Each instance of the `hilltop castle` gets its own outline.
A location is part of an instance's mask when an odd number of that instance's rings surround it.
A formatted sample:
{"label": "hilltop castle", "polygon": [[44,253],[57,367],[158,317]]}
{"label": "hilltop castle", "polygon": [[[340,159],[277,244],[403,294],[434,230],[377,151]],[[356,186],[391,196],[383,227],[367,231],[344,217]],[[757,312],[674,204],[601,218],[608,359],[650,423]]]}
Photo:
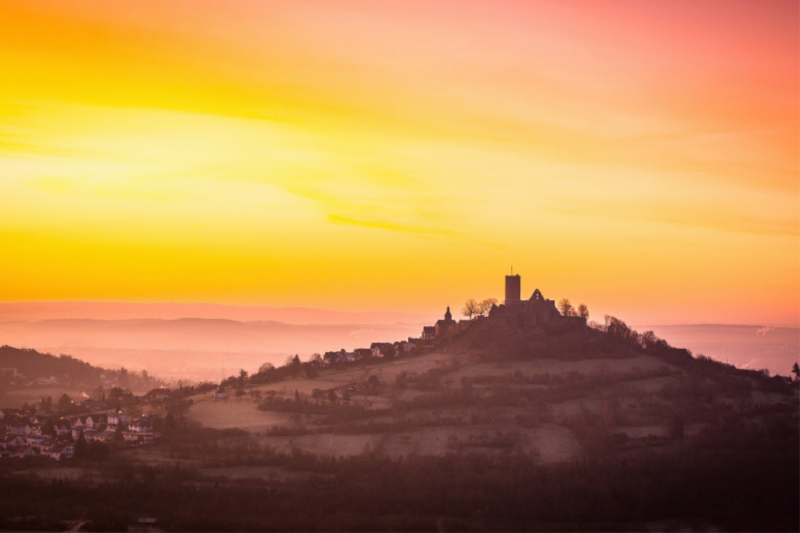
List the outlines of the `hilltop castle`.
{"label": "hilltop castle", "polygon": [[448,306],[443,319],[438,320],[434,326],[427,326],[423,328],[423,333],[419,339],[409,338],[409,342],[428,343],[448,338],[467,329],[481,320],[487,320],[487,325],[491,324],[513,330],[530,329],[539,327],[547,329],[564,326],[586,327],[586,319],[578,316],[563,316],[558,310],[554,300],[546,299],[537,287],[529,300],[521,300],[521,278],[518,274],[505,276],[505,296],[504,303],[500,305],[493,305],[486,318],[479,317],[473,320],[465,320],[459,321],[453,320],[452,315]]}
{"label": "hilltop castle", "polygon": [[585,326],[587,319],[579,317],[562,316],[556,307],[555,300],[545,299],[539,289],[535,289],[530,299],[526,300],[521,300],[521,279],[519,274],[506,276],[505,281],[505,297],[504,304],[499,306],[493,306],[489,314],[489,319],[502,320],[510,327],[521,328],[526,328],[572,323]]}

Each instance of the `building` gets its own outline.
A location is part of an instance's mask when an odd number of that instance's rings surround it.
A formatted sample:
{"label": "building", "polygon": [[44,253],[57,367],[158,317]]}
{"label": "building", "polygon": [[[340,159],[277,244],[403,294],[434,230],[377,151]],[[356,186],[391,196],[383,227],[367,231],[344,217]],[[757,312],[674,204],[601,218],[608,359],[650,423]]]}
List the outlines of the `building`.
{"label": "building", "polygon": [[586,319],[581,317],[562,316],[558,310],[554,300],[546,299],[537,287],[529,300],[520,300],[521,280],[519,275],[514,276],[506,276],[506,294],[505,305],[493,306],[489,314],[491,320],[504,322],[506,326],[513,328],[547,327],[565,325],[586,326]]}
{"label": "building", "polygon": [[521,302],[521,278],[519,274],[515,275],[510,275],[505,277],[505,305],[515,305]]}
{"label": "building", "polygon": [[454,334],[456,330],[456,323],[453,319],[448,305],[444,318],[437,321],[434,327],[435,334],[435,338],[443,338]]}

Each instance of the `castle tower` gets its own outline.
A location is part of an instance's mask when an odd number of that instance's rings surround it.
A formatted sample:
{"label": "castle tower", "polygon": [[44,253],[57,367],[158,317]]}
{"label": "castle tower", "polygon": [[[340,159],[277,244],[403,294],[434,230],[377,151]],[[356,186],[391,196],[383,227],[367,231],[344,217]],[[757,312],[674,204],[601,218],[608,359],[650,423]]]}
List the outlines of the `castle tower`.
{"label": "castle tower", "polygon": [[451,314],[449,306],[448,305],[446,312],[444,316],[444,319],[447,321],[452,321],[452,314]]}
{"label": "castle tower", "polygon": [[505,305],[513,305],[519,303],[521,300],[521,279],[519,274],[515,275],[510,275],[505,277]]}

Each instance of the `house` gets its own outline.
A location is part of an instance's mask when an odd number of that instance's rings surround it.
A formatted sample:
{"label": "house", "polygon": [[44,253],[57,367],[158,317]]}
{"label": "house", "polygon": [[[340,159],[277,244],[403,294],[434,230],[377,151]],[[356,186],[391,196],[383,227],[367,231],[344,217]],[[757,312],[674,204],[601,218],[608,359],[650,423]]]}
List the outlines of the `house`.
{"label": "house", "polygon": [[6,443],[6,448],[10,448],[19,446],[27,444],[25,437],[19,436],[12,436],[6,440],[5,445]]}
{"label": "house", "polygon": [[115,413],[107,415],[107,424],[111,426],[116,426],[121,424],[124,426],[131,422],[131,417],[125,414],[119,413]]}
{"label": "house", "polygon": [[359,360],[371,357],[372,355],[372,350],[370,349],[364,348],[361,348],[354,350],[354,358],[355,360]]}
{"label": "house", "polygon": [[125,443],[132,444],[152,444],[156,438],[160,437],[160,434],[151,432],[123,432],[123,439]]}
{"label": "house", "polygon": [[53,425],[57,435],[58,436],[70,435],[72,428],[70,422],[67,420],[62,419],[54,422]]}
{"label": "house", "polygon": [[103,442],[104,438],[101,433],[93,429],[85,429],[83,432],[84,439],[88,442]]}
{"label": "house", "polygon": [[395,354],[395,349],[393,343],[372,343],[370,348],[373,357],[393,357]]}
{"label": "house", "polygon": [[436,330],[435,326],[424,326],[422,335],[420,340],[427,341],[434,340],[436,336]]}
{"label": "house", "polygon": [[41,444],[49,439],[53,440],[48,437],[36,436],[27,436],[26,439],[26,444],[31,447],[38,450],[41,446]]}
{"label": "house", "polygon": [[346,351],[343,349],[339,351],[334,351],[326,352],[323,357],[323,365],[329,366],[333,364],[337,364],[349,361],[348,360]]}
{"label": "house", "polygon": [[70,444],[59,444],[49,448],[51,449],[47,452],[49,457],[54,460],[59,461],[63,459],[71,459],[74,455],[74,446]]}
{"label": "house", "polygon": [[36,457],[36,452],[29,446],[25,445],[17,447],[14,451],[14,457],[21,458]]}
{"label": "house", "polygon": [[32,429],[29,423],[21,422],[12,422],[8,427],[9,432],[11,435],[26,436],[31,433]]}
{"label": "house", "polygon": [[128,431],[135,433],[144,433],[152,431],[152,425],[148,418],[143,417],[141,418],[132,420],[128,425]]}
{"label": "house", "polygon": [[81,434],[87,429],[85,426],[80,425],[72,428],[71,433],[72,438],[75,442],[79,439]]}

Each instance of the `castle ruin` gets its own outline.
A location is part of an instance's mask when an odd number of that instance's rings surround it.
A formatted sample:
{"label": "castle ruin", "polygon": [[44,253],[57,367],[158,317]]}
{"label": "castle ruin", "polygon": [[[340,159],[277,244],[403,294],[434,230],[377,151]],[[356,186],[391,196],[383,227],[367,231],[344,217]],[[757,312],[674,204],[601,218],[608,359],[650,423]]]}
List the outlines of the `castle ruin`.
{"label": "castle ruin", "polygon": [[549,326],[571,323],[585,326],[586,320],[580,317],[562,316],[558,310],[554,300],[546,299],[537,287],[529,300],[521,300],[521,278],[519,274],[505,277],[505,299],[503,305],[493,306],[489,314],[490,319],[506,322],[508,326],[521,329]]}

